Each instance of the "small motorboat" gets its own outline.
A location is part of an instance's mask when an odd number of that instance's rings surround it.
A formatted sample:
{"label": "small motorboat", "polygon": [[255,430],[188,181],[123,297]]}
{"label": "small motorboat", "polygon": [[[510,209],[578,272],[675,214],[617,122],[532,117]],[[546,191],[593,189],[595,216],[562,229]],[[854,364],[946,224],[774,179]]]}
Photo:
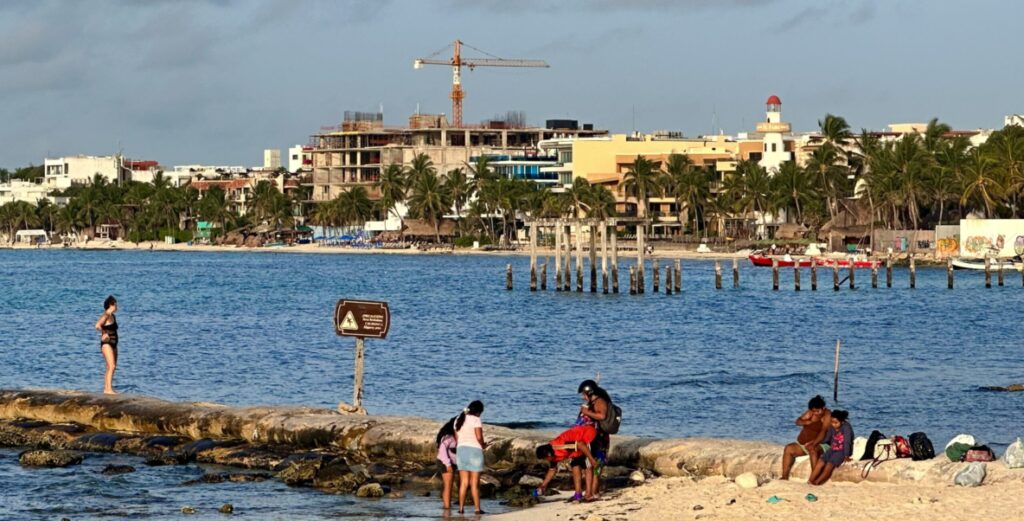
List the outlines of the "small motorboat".
{"label": "small motorboat", "polygon": [[[985,270],[985,259],[971,259],[958,257],[952,259],[952,264],[954,269]],[[1021,271],[1024,267],[1024,263],[1011,260],[1003,260],[993,259],[990,264],[991,271],[998,271],[1001,265],[1003,270],[1012,270]]]}
{"label": "small motorboat", "polygon": [[811,259],[803,259],[795,260],[788,256],[781,258],[770,257],[762,254],[753,254],[748,257],[754,266],[768,267],[772,267],[774,261],[777,261],[779,267],[794,267],[798,262],[800,267],[811,267]]}

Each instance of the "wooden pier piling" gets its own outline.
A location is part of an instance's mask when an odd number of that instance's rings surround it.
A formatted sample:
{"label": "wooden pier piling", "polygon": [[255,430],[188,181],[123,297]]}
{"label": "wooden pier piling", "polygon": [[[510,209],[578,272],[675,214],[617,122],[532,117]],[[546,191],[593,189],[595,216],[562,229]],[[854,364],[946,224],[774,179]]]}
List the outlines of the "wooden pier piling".
{"label": "wooden pier piling", "polygon": [[547,267],[549,263],[545,262],[541,265],[540,286],[541,291],[547,291]]}
{"label": "wooden pier piling", "polygon": [[800,271],[799,262],[794,263],[794,288],[798,293],[801,289],[801,276]]}
{"label": "wooden pier piling", "polygon": [[873,262],[871,270],[871,285],[872,289],[878,289],[878,264]]}
{"label": "wooden pier piling", "polygon": [[609,294],[608,263],[608,225],[607,221],[602,221],[600,229],[601,245],[601,261],[602,283],[602,290],[603,294]]}
{"label": "wooden pier piling", "polygon": [[946,267],[947,273],[947,285],[948,289],[954,289],[954,271],[952,261],[951,257],[947,259]]}
{"label": "wooden pier piling", "polygon": [[576,284],[577,292],[583,292],[584,285],[583,282],[583,261],[582,238],[583,229],[582,225],[577,224],[576,229]]}
{"label": "wooden pier piling", "polygon": [[598,288],[597,279],[597,252],[595,226],[591,224],[588,226],[589,236],[589,245],[590,293],[596,293]]}
{"label": "wooden pier piling", "polygon": [[555,242],[554,251],[555,283],[555,288],[558,292],[562,291],[562,243],[563,237],[561,221],[559,221],[555,228],[554,239]]}
{"label": "wooden pier piling", "polygon": [[886,282],[887,288],[892,288],[893,280],[893,271],[892,264],[893,262],[892,253],[888,253],[886,261]]}
{"label": "wooden pier piling", "polygon": [[537,232],[538,228],[536,223],[531,223],[530,228],[530,291],[533,292],[537,291]]}
{"label": "wooden pier piling", "polygon": [[613,225],[611,231],[610,239],[611,247],[611,269],[612,291],[615,295],[619,293],[619,274],[618,261],[617,238],[617,227]]}
{"label": "wooden pier piling", "polygon": [[513,289],[513,277],[512,264],[507,264],[506,277],[506,289],[510,291]]}
{"label": "wooden pier piling", "polygon": [[665,267],[665,291],[666,295],[672,295],[673,287],[673,271],[672,266],[669,265]]}
{"label": "wooden pier piling", "polygon": [[833,283],[834,291],[840,291],[839,267],[837,262],[832,263],[833,277]]}
{"label": "wooden pier piling", "polygon": [[985,288],[991,288],[991,257],[986,256],[984,260],[984,278]]}
{"label": "wooden pier piling", "polygon": [[818,285],[817,268],[817,264],[816,260],[813,256],[811,259],[811,290],[816,292]]}
{"label": "wooden pier piling", "polygon": [[779,288],[779,280],[780,276],[779,269],[779,264],[777,259],[772,259],[772,290],[776,292]]}
{"label": "wooden pier piling", "polygon": [[722,289],[722,272],[721,261],[717,260],[716,259],[714,269],[715,267],[715,287],[718,291]]}
{"label": "wooden pier piling", "polygon": [[660,289],[660,268],[658,259],[654,258],[652,261],[653,287],[653,292],[658,293]]}
{"label": "wooden pier piling", "polygon": [[912,252],[909,256],[909,274],[910,288],[915,290],[916,286],[916,268],[915,257]]}
{"label": "wooden pier piling", "polygon": [[855,257],[851,257],[849,263],[850,261],[849,268],[849,289],[853,290],[857,288],[855,288]]}
{"label": "wooden pier piling", "polygon": [[674,285],[674,290],[677,295],[681,292],[682,272],[681,263],[681,259],[677,258],[674,266],[675,270]]}
{"label": "wooden pier piling", "polygon": [[563,281],[563,291],[571,291],[572,281],[572,253],[571,230],[571,225],[566,227],[563,231],[565,235],[564,239],[565,251],[565,261]]}
{"label": "wooden pier piling", "polygon": [[733,257],[732,264],[733,286],[734,289],[738,289],[740,286],[739,260],[739,259]]}
{"label": "wooden pier piling", "polygon": [[637,284],[636,290],[639,295],[645,292],[645,279],[644,275],[645,263],[645,224],[639,223],[636,227],[637,258],[636,273]]}
{"label": "wooden pier piling", "polygon": [[637,295],[637,271],[635,266],[630,266],[629,270],[630,276],[630,291],[629,289],[631,295]]}
{"label": "wooden pier piling", "polygon": [[999,287],[1004,287],[1004,272],[1003,263],[997,259],[997,283]]}

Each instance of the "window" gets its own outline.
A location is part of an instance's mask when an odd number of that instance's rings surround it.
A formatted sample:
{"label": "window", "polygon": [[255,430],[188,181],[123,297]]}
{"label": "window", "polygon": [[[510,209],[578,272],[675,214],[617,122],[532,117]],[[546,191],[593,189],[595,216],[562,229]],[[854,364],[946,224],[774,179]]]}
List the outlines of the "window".
{"label": "window", "polygon": [[772,152],[776,152],[777,145],[774,142],[771,146],[772,150]]}

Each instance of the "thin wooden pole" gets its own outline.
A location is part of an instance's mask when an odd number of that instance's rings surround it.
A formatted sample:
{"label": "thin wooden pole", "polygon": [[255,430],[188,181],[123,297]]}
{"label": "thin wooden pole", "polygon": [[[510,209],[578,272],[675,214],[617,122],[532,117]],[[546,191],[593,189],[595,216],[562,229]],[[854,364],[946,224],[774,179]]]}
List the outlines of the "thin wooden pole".
{"label": "thin wooden pole", "polygon": [[563,291],[571,291],[572,283],[572,253],[571,230],[571,224],[564,227],[563,232],[565,235],[564,243],[565,247],[565,255],[563,285]]}
{"label": "thin wooden pole", "polygon": [[811,287],[812,291],[816,291],[818,286],[817,281],[818,281],[817,272],[817,263],[816,258],[812,257],[811,260]]}
{"label": "thin wooden pole", "polygon": [[353,406],[357,408],[361,408],[363,392],[364,368],[364,355],[365,351],[364,340],[362,337],[355,337],[354,368],[353,395]]}
{"label": "thin wooden pole", "polygon": [[721,262],[716,259],[714,268],[715,270],[715,287],[718,291],[722,289],[722,271]]}
{"label": "thin wooden pole", "polygon": [[952,256],[947,259],[947,285],[948,289],[954,289],[954,271],[952,261]]}
{"label": "thin wooden pole", "polygon": [[513,277],[512,264],[507,264],[506,277],[506,290],[513,290]]}
{"label": "thin wooden pole", "polygon": [[635,266],[630,266],[629,270],[630,274],[630,295],[637,295],[637,271]]}
{"label": "thin wooden pole", "polygon": [[595,227],[592,223],[591,225],[588,225],[589,239],[590,287],[590,293],[596,293],[598,288],[597,279],[597,253]]}
{"label": "thin wooden pole", "polygon": [[583,228],[582,224],[577,223],[576,230],[576,279],[577,292],[583,292],[584,285],[583,280],[583,249],[582,236]]}
{"label": "thin wooden pole", "polygon": [[794,288],[798,293],[801,289],[801,275],[800,270],[799,261],[794,263]]}
{"label": "thin wooden pole", "polygon": [[732,262],[732,266],[733,284],[734,289],[738,289],[740,286],[739,260],[738,258],[733,258]]}
{"label": "thin wooden pole", "polygon": [[888,253],[886,261],[886,282],[887,288],[892,288],[893,282],[893,258],[892,253]]}
{"label": "thin wooden pole", "polygon": [[772,290],[776,292],[779,288],[779,279],[780,275],[779,270],[779,264],[777,259],[772,259]]}
{"label": "thin wooden pole", "polygon": [[833,281],[834,291],[839,291],[840,289],[839,271],[838,262],[833,262],[832,266],[833,272]]}
{"label": "thin wooden pole", "polygon": [[838,388],[839,378],[840,356],[840,350],[841,344],[840,339],[837,339],[835,352],[834,373],[834,386],[833,401],[838,403]]}
{"label": "thin wooden pole", "polygon": [[537,289],[537,232],[538,228],[536,223],[531,223],[530,228],[530,291],[534,293]]}
{"label": "thin wooden pole", "polygon": [[986,288],[991,288],[991,258],[987,255],[984,260],[984,280]]}
{"label": "thin wooden pole", "polygon": [[603,294],[609,294],[608,263],[608,226],[606,221],[602,221],[600,228],[601,244],[601,261],[602,283],[602,290]]}
{"label": "thin wooden pole", "polygon": [[667,265],[665,268],[665,291],[666,295],[672,295],[673,287],[673,270],[671,265]]}
{"label": "thin wooden pole", "polygon": [[637,241],[637,293],[640,294],[644,293],[645,289],[644,271],[645,267],[645,239],[644,235],[645,231],[645,227],[643,223],[639,223],[636,228],[637,236],[636,243]]}
{"label": "thin wooden pole", "polygon": [[914,253],[909,253],[909,268],[910,284],[910,288],[912,289],[916,288],[916,270],[915,257]]}
{"label": "thin wooden pole", "polygon": [[619,275],[618,260],[617,237],[617,227],[613,222],[610,239],[611,245],[611,267],[612,291],[615,295],[619,293]]}
{"label": "thin wooden pole", "polygon": [[874,290],[878,288],[878,264],[873,262],[871,270],[871,286]]}
{"label": "thin wooden pole", "polygon": [[680,258],[676,258],[674,267],[675,271],[674,290],[677,295],[681,292],[682,282],[682,267]]}
{"label": "thin wooden pole", "polygon": [[997,266],[997,283],[999,287],[1004,287],[1004,272],[1003,263],[996,258]]}
{"label": "thin wooden pole", "polygon": [[548,263],[546,260],[541,266],[540,288],[542,292],[547,290],[547,269]]}
{"label": "thin wooden pole", "polygon": [[855,257],[851,256],[850,260],[849,269],[849,288],[854,291],[855,287]]}
{"label": "thin wooden pole", "polygon": [[653,292],[658,293],[660,289],[660,269],[659,262],[657,258],[653,258],[652,261],[653,287]]}
{"label": "thin wooden pole", "polygon": [[558,292],[562,291],[562,221],[558,221],[555,225],[555,291]]}

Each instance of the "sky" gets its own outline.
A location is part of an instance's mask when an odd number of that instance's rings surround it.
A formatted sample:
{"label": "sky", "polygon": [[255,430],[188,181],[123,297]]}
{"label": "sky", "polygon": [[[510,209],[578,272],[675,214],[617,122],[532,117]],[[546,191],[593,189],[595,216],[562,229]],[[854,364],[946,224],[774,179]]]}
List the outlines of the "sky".
{"label": "sky", "polygon": [[464,72],[464,120],[476,123],[509,110],[523,110],[532,125],[551,118],[572,118],[615,132],[675,130],[691,135],[750,131],[764,116],[764,100],[773,93],[783,100],[783,117],[798,131],[811,131],[827,112],[844,116],[854,128],[882,129],[892,122],[923,122],[935,116],[959,129],[1001,128],[1004,114],[1024,112],[1024,71],[1015,49],[1024,2],[985,0],[330,0],[1,0],[0,17],[0,166],[12,168],[63,155],[123,153],[130,158],[159,160],[162,164],[260,165],[263,150],[305,143],[321,126],[339,124],[345,110],[384,111],[386,124],[403,125],[414,111],[450,114],[451,69],[435,65],[413,70],[413,59],[431,55],[457,39],[499,57],[544,59],[552,66],[546,69],[479,68]]}

